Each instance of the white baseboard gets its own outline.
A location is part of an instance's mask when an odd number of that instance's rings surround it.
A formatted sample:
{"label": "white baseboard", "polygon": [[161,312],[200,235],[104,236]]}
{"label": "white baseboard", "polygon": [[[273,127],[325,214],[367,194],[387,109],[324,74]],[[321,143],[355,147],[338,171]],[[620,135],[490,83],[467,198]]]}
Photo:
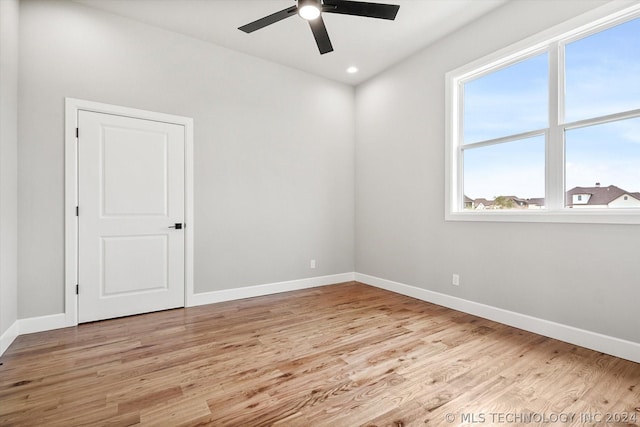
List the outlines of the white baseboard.
{"label": "white baseboard", "polygon": [[15,321],[0,337],[0,357],[5,352],[19,334],[18,327],[18,321]]}
{"label": "white baseboard", "polygon": [[261,296],[328,285],[350,281],[354,281],[354,272],[315,277],[296,280],[259,285],[193,294],[187,304],[187,306],[196,306],[221,302]]}
{"label": "white baseboard", "polygon": [[[633,342],[514,312],[405,284],[359,273],[345,273],[231,289],[195,294],[190,297],[187,306],[195,306],[311,288],[356,280],[362,283],[481,317],[542,335],[636,362],[640,364],[640,343]],[[69,322],[64,313],[18,320],[0,336],[0,356],[6,350],[18,335],[69,327]]]}
{"label": "white baseboard", "polygon": [[16,320],[12,326],[0,337],[0,356],[2,355],[15,339],[20,335],[62,328],[69,326],[67,323],[65,313],[57,314]]}
{"label": "white baseboard", "polygon": [[64,328],[69,326],[66,316],[63,312],[58,314],[48,315],[36,317],[21,319],[18,320],[18,327],[20,335],[45,331],[56,329]]}
{"label": "white baseboard", "polygon": [[355,280],[359,282],[425,301],[484,318],[552,338],[632,361],[640,364],[640,343],[633,342],[597,333],[507,310],[416,287],[380,278],[359,273],[355,273]]}

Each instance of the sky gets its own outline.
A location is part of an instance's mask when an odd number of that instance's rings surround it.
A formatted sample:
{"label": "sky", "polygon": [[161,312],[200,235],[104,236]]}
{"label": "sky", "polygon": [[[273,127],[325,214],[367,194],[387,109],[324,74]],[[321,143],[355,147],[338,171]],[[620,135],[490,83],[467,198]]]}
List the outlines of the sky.
{"label": "sky", "polygon": [[[565,123],[636,109],[640,109],[640,17],[612,28],[567,44],[565,52],[565,99]],[[546,128],[548,124],[548,54],[544,53],[464,84],[465,109],[463,117],[465,144]],[[566,191],[576,186],[615,185],[631,192],[640,192],[640,117],[622,121],[570,130],[565,135],[565,167]],[[513,195],[525,198],[544,197],[545,148],[544,136],[538,136],[523,140],[464,150],[464,194],[470,197],[492,199],[499,195]]]}

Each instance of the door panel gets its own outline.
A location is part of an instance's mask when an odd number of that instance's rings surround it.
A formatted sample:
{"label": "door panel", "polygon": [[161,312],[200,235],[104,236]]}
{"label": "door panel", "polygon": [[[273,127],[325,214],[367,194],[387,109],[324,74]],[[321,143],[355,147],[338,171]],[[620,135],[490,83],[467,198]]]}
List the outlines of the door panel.
{"label": "door panel", "polygon": [[79,322],[85,322],[184,306],[184,230],[169,227],[184,220],[184,126],[94,112],[80,111],[78,119],[79,127],[78,155],[79,211]]}
{"label": "door panel", "polygon": [[[168,269],[168,240],[166,235],[150,236],[102,237],[102,256],[101,297],[116,296],[133,292],[155,290],[168,290],[168,278],[166,273]],[[135,284],[131,283],[135,277]]]}
{"label": "door panel", "polygon": [[154,215],[167,216],[167,139],[164,133],[126,129],[104,126],[103,149],[102,181],[104,186],[103,216],[128,215]]}

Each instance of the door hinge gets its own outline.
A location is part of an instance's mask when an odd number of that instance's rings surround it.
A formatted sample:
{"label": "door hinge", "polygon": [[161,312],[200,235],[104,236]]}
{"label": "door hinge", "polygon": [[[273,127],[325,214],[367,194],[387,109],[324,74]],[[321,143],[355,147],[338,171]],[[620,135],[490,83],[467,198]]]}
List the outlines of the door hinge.
{"label": "door hinge", "polygon": [[79,129],[77,126],[76,131],[76,138],[79,138]]}
{"label": "door hinge", "polygon": [[79,293],[79,286],[77,283],[76,288],[76,295],[80,294]]}
{"label": "door hinge", "polygon": [[77,205],[75,210],[76,216],[79,216],[79,208]]}

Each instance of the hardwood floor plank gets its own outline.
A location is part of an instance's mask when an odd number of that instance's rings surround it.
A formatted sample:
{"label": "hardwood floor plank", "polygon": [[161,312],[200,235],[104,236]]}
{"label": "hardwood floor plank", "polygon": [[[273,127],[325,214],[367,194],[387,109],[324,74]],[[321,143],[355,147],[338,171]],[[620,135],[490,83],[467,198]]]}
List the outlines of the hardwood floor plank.
{"label": "hardwood floor plank", "polygon": [[362,284],[351,282],[337,285],[85,324],[75,327],[18,337],[0,360],[0,425],[14,426],[276,426],[297,427],[474,425],[483,416],[485,425],[500,425],[488,417],[521,414],[575,414],[562,425],[604,425],[588,417],[601,413],[627,414],[628,420],[613,425],[640,426],[640,364],[634,363]]}
{"label": "hardwood floor plank", "polygon": [[409,401],[392,409],[377,417],[361,425],[361,427],[403,427],[413,425],[424,425],[425,409],[418,401]]}

